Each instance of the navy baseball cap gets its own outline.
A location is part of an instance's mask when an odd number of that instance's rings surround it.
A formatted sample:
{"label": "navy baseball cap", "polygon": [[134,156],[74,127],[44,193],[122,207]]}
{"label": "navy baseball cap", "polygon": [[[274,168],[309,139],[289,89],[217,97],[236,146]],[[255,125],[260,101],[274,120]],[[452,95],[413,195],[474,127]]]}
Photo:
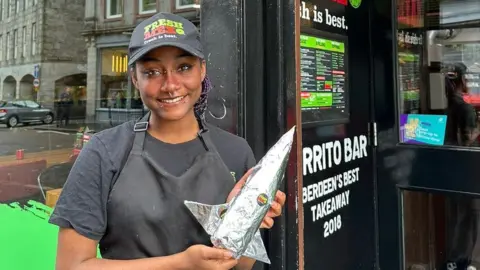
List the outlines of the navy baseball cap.
{"label": "navy baseball cap", "polygon": [[447,65],[444,72],[446,73],[447,78],[452,79],[457,79],[463,76],[465,76],[468,70],[467,66],[465,64],[461,63],[452,63]]}
{"label": "navy baseball cap", "polygon": [[174,46],[202,59],[204,60],[203,47],[200,41],[200,35],[196,26],[188,20],[180,16],[170,13],[164,12],[160,12],[145,20],[136,26],[132,34],[128,50],[129,64],[130,65],[140,59],[152,50],[164,46]]}

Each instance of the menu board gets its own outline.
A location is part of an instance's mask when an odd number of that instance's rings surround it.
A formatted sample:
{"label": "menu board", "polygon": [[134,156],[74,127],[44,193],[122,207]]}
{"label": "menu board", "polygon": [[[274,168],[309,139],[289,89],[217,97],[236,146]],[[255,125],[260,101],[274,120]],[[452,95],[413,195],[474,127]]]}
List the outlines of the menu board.
{"label": "menu board", "polygon": [[420,54],[406,51],[407,52],[399,52],[398,56],[398,60],[399,64],[398,67],[399,89],[402,96],[402,103],[400,104],[402,113],[407,114],[415,114],[419,113],[420,105],[420,80],[421,61]]}
{"label": "menu board", "polygon": [[301,63],[300,67],[301,77],[301,99],[302,123],[313,123],[322,122],[326,123],[337,122],[343,122],[348,119],[348,104],[347,63],[346,56],[347,49],[346,42],[338,38],[332,38],[324,36],[301,34],[300,39],[300,51]]}

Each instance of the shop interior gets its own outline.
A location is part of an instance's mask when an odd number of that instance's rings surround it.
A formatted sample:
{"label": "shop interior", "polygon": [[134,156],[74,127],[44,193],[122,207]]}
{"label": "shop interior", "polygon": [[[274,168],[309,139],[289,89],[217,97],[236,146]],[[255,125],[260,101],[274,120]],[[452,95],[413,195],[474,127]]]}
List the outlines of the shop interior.
{"label": "shop interior", "polygon": [[[458,116],[464,114],[452,113],[458,101],[452,101],[451,91],[458,88],[459,81],[450,76],[458,73],[454,67],[460,65],[465,66],[464,75],[466,89],[454,97],[460,97],[466,105],[461,105],[461,109],[472,115],[473,123],[472,134],[480,128],[479,114],[480,110],[480,28],[473,23],[480,18],[480,4],[476,1],[430,1],[426,4],[421,1],[416,1],[428,9],[430,2],[437,2],[437,17],[430,16],[420,8],[421,20],[410,19],[408,22],[400,13],[398,17],[397,47],[398,59],[397,65],[398,106],[400,122],[400,143],[408,144],[416,143],[405,139],[403,134],[409,128],[402,129],[402,119],[412,115],[443,117],[447,120],[443,133],[448,133],[449,122],[455,117],[461,121],[469,122]],[[452,270],[460,269],[473,270],[480,269],[480,201],[475,195],[432,191],[421,191],[403,190],[401,198],[402,212],[402,224],[404,269],[429,269]],[[428,147],[480,147],[480,136],[472,135],[471,141],[454,143],[445,138]],[[403,10],[400,5],[405,1],[399,1],[399,13]],[[452,85],[452,81],[458,83]]]}

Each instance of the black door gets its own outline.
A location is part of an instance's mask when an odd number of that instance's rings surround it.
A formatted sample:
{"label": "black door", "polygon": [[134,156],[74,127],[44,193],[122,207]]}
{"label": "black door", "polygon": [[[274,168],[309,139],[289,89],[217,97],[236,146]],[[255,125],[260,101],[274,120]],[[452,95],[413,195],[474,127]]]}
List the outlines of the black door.
{"label": "black door", "polygon": [[300,55],[301,91],[303,166],[304,249],[304,269],[374,269],[376,260],[375,225],[374,142],[372,119],[372,69],[370,41],[371,37],[369,19],[370,1],[350,1],[312,0],[300,2],[299,14],[301,18]]}
{"label": "black door", "polygon": [[480,193],[479,168],[480,161],[477,112],[480,104],[480,70],[477,66],[480,61],[480,2],[472,0],[450,1],[386,1],[376,0],[373,18],[373,29],[377,34],[373,44],[376,120],[378,124],[378,164],[380,263],[381,269],[480,269],[480,242],[478,238],[480,205],[477,198]]}

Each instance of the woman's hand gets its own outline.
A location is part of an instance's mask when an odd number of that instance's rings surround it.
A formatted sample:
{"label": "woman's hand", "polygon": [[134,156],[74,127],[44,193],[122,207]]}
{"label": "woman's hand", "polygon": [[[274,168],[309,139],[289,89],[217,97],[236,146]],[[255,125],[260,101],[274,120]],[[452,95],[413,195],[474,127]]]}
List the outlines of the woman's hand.
{"label": "woman's hand", "polygon": [[280,216],[282,213],[282,209],[284,205],[286,200],[286,194],[280,191],[277,191],[275,198],[276,199],[272,202],[271,207],[267,213],[267,214],[263,220],[261,225],[260,228],[265,228],[269,229],[273,226],[274,222],[273,218]]}
{"label": "woman's hand", "polygon": [[[280,216],[282,212],[282,209],[285,203],[286,199],[286,194],[281,191],[277,191],[274,202],[272,202],[271,207],[267,213],[261,224],[260,228],[266,228],[268,229],[272,227],[274,223],[274,218]],[[244,185],[247,179],[253,171],[253,167],[239,180],[230,193],[227,198],[227,203],[231,201],[240,191]]]}
{"label": "woman's hand", "polygon": [[192,269],[198,270],[202,269],[209,270],[226,270],[231,269],[237,265],[238,261],[233,258],[230,252],[225,250],[212,247],[208,247],[203,245],[194,245],[189,248],[183,252],[179,254],[181,260],[180,264],[184,265],[178,268],[185,269]]}

